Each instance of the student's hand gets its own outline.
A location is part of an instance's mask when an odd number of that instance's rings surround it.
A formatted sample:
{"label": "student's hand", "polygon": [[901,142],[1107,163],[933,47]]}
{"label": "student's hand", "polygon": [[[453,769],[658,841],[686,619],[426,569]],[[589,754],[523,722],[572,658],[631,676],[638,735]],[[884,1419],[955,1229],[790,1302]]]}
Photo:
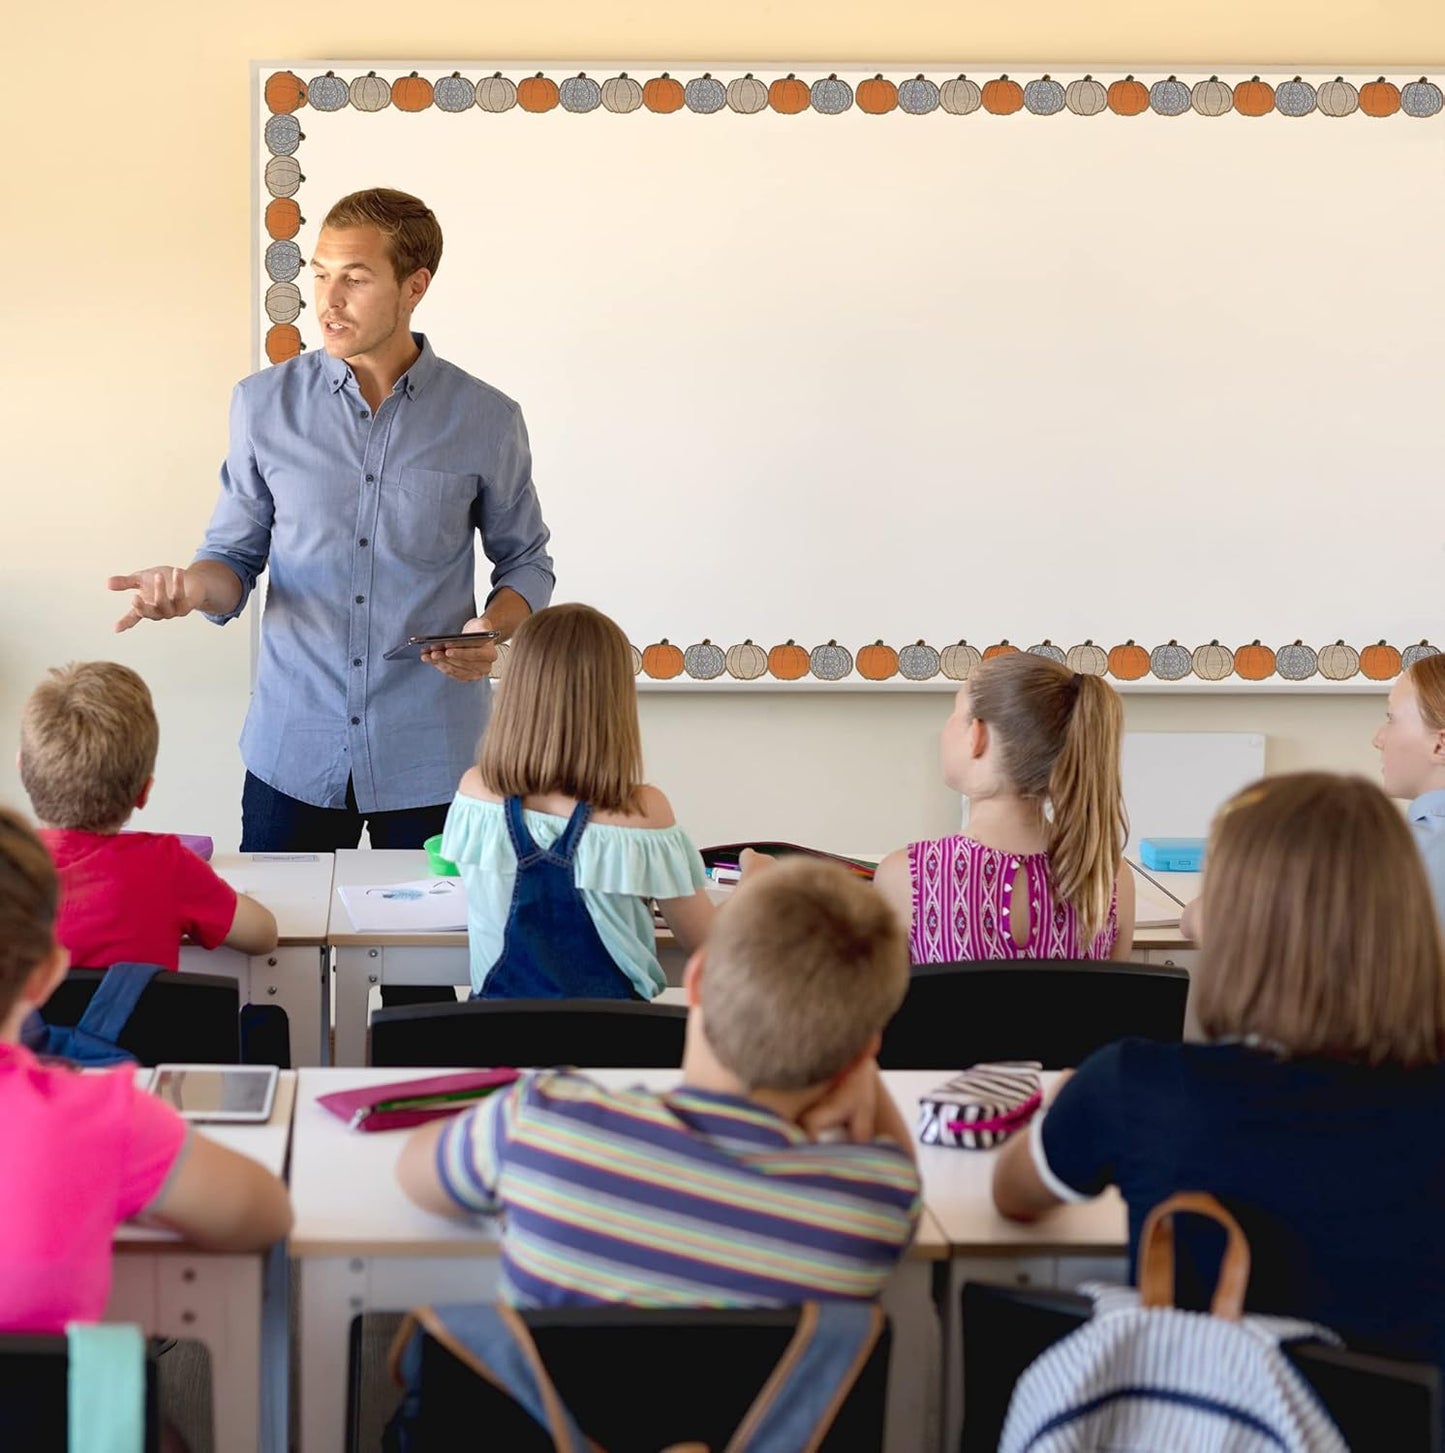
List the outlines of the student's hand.
{"label": "student's hand", "polygon": [[125,575],[110,576],[106,584],[111,591],[134,591],[130,608],[115,624],[116,633],[128,630],[143,619],[158,620],[178,618],[190,614],[197,604],[188,594],[186,570],[182,567],[158,566]]}
{"label": "student's hand", "polygon": [[[474,645],[449,645],[444,648],[423,651],[422,659],[453,679],[464,681],[475,681],[487,678],[498,657],[498,643],[494,641],[482,641]],[[494,629],[485,616],[469,619],[462,628],[463,633],[470,634]]]}
{"label": "student's hand", "polygon": [[770,855],[758,852],[751,848],[744,848],[740,854],[740,881],[751,879],[771,870],[776,864],[778,860]]}
{"label": "student's hand", "polygon": [[800,1118],[801,1127],[815,1141],[828,1131],[842,1129],[853,1143],[870,1143],[879,1133],[881,1112],[887,1096],[876,1059],[870,1058],[862,1061],[831,1088],[823,1098],[808,1109]]}

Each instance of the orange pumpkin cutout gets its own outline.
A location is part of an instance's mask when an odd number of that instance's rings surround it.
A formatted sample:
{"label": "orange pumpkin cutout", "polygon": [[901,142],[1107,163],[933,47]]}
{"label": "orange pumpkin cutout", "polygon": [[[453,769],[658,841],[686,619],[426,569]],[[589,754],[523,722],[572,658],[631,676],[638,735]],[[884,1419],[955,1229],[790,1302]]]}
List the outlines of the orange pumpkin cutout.
{"label": "orange pumpkin cutout", "polygon": [[265,222],[268,234],[272,239],[285,240],[295,237],[303,221],[298,205],[294,200],[287,198],[276,198],[269,203],[265,212]]}
{"label": "orange pumpkin cutout", "polygon": [[304,346],[298,329],[292,324],[276,324],[267,332],[265,344],[267,356],[271,363],[277,364],[298,356]]}
{"label": "orange pumpkin cutout", "polygon": [[1234,673],[1245,680],[1262,681],[1276,672],[1276,656],[1274,650],[1255,639],[1252,643],[1238,648],[1234,654]]}
{"label": "orange pumpkin cutout", "polygon": [[982,660],[988,661],[1000,656],[1019,653],[1019,648],[1013,645],[1005,638],[998,643],[989,646],[983,651]]}
{"label": "orange pumpkin cutout", "polygon": [[1150,668],[1150,658],[1147,650],[1130,639],[1123,644],[1114,646],[1108,653],[1108,670],[1116,679],[1132,681],[1140,679],[1148,673]]}
{"label": "orange pumpkin cutout", "polygon": [[811,93],[807,84],[797,78],[792,72],[787,77],[774,81],[769,88],[768,97],[772,109],[781,114],[788,115],[799,114],[807,109],[811,101]]}
{"label": "orange pumpkin cutout", "polygon": [[400,79],[393,84],[392,93],[392,104],[400,111],[413,113],[422,111],[430,107],[433,101],[433,87],[431,82],[414,71],[408,76]]}
{"label": "orange pumpkin cutout", "polygon": [[517,87],[517,100],[523,110],[538,114],[549,112],[557,106],[559,99],[559,89],[555,82],[546,77],[541,72],[522,81]]}
{"label": "orange pumpkin cutout", "polygon": [[1401,100],[1399,89],[1392,83],[1381,77],[1376,81],[1369,83],[1360,88],[1359,99],[1360,109],[1371,117],[1382,118],[1395,114],[1400,108]]}
{"label": "orange pumpkin cutout", "polygon": [[684,652],[664,638],[660,642],[647,646],[642,655],[642,668],[646,675],[654,679],[665,680],[672,679],[681,674],[684,668]]}
{"label": "orange pumpkin cutout", "polygon": [[1141,114],[1149,108],[1149,89],[1130,75],[1111,84],[1107,92],[1107,104],[1110,110],[1119,116],[1130,117]]}
{"label": "orange pumpkin cutout", "polygon": [[1275,94],[1273,86],[1261,80],[1258,75],[1234,88],[1234,108],[1239,114],[1250,117],[1264,116],[1272,112],[1275,106]]}
{"label": "orange pumpkin cutout", "polygon": [[1387,680],[1399,675],[1402,659],[1400,651],[1382,640],[1375,644],[1367,646],[1360,651],[1360,670],[1368,678],[1374,680]]}
{"label": "orange pumpkin cutout", "polygon": [[267,80],[264,90],[264,99],[269,110],[276,114],[290,114],[305,104],[307,95],[306,85],[293,72],[274,72]]}
{"label": "orange pumpkin cutout", "polygon": [[1022,108],[1024,99],[1022,87],[1005,75],[988,82],[983,86],[981,98],[984,109],[993,115],[1012,115]]}
{"label": "orange pumpkin cutout", "polygon": [[768,656],[768,666],[771,674],[781,680],[798,680],[807,674],[810,668],[810,656],[808,651],[790,639],[786,643],[773,647]]}
{"label": "orange pumpkin cutout", "polygon": [[661,114],[669,114],[681,109],[685,100],[685,90],[681,83],[664,73],[661,77],[654,78],[645,83],[643,90],[643,102],[645,107],[651,111]]}
{"label": "orange pumpkin cutout", "polygon": [[858,673],[866,679],[877,681],[889,679],[897,673],[899,661],[897,652],[880,640],[861,648],[856,654],[855,662]]}
{"label": "orange pumpkin cutout", "polygon": [[860,82],[856,90],[856,98],[859,109],[867,114],[876,115],[886,114],[896,108],[898,100],[897,86],[879,74],[871,79]]}

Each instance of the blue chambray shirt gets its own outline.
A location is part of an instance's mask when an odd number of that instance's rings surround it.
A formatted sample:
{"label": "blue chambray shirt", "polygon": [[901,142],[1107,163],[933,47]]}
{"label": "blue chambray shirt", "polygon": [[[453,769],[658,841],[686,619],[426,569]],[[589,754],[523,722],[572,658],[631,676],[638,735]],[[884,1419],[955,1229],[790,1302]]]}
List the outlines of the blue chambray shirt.
{"label": "blue chambray shirt", "polygon": [[548,535],[531,477],[531,453],[520,409],[510,398],[437,357],[423,335],[413,335],[422,353],[374,415],[348,366],[323,352],[309,353],[242,380],[232,395],[229,451],[221,472],[221,495],[197,558],[221,561],[242,580],[241,603],[220,624],[240,614],[261,572],[270,568],[255,688],[239,744],[247,770],[290,797],[322,807],[343,808],[349,777],[362,812],[400,810],[448,802],[474,754],[491,705],[487,682],[459,683],[419,660],[383,661],[383,653],[412,635],[454,632],[476,614],[474,537],[478,531],[492,568],[492,590],[510,586],[536,611],[549,602],[554,582]]}
{"label": "blue chambray shirt", "polygon": [[1445,923],[1445,789],[1437,789],[1419,796],[1408,805],[1407,816],[1421,849],[1437,910],[1443,926]]}

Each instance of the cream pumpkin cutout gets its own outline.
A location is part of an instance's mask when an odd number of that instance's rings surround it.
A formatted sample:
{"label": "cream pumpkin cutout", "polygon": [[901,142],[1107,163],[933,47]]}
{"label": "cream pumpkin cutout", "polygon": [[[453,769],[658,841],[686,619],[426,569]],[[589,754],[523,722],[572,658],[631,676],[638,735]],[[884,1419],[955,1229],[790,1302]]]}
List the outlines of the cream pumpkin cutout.
{"label": "cream pumpkin cutout", "polygon": [[605,81],[601,88],[601,98],[604,109],[617,114],[629,114],[642,106],[642,85],[624,72]]}
{"label": "cream pumpkin cutout", "polygon": [[1107,108],[1107,93],[1105,87],[1091,76],[1086,74],[1083,78],[1071,82],[1065,91],[1065,103],[1071,113],[1083,117],[1088,117],[1100,114]]}
{"label": "cream pumpkin cutout", "polygon": [[1213,681],[1222,680],[1229,676],[1233,669],[1233,656],[1231,651],[1216,639],[1197,648],[1193,653],[1192,666],[1195,675],[1201,679]]}
{"label": "cream pumpkin cutout", "polygon": [[637,648],[635,644],[629,643],[629,647],[631,655],[634,676],[640,675],[643,668],[643,661],[642,652]]}
{"label": "cream pumpkin cutout", "polygon": [[681,674],[684,668],[684,654],[679,648],[663,638],[660,642],[647,646],[643,652],[642,663],[645,674],[651,678],[661,680],[670,680]]}
{"label": "cream pumpkin cutout", "polygon": [[749,638],[729,648],[726,654],[726,668],[729,675],[738,680],[754,680],[765,674],[768,666],[768,654]]}
{"label": "cream pumpkin cutout", "polygon": [[751,73],[747,73],[742,77],[736,78],[728,84],[726,92],[728,108],[738,114],[746,115],[757,114],[767,109],[769,101],[769,87]]}
{"label": "cream pumpkin cutout", "polygon": [[979,85],[962,73],[956,77],[945,82],[940,88],[940,102],[944,111],[952,115],[969,115],[978,110],[981,104],[981,91]]}
{"label": "cream pumpkin cutout", "polygon": [[390,103],[391,91],[390,83],[372,71],[353,80],[350,85],[350,101],[353,108],[363,112],[378,112],[386,108]]}
{"label": "cream pumpkin cutout", "polygon": [[955,644],[945,647],[940,654],[940,664],[943,674],[949,679],[957,681],[966,681],[982,662],[982,654],[965,640],[960,640]]}
{"label": "cream pumpkin cutout", "polygon": [[1097,645],[1089,638],[1083,643],[1070,648],[1066,654],[1066,664],[1074,673],[1105,676],[1108,669],[1108,656],[1106,651]]}
{"label": "cream pumpkin cutout", "polygon": [[478,82],[476,89],[476,105],[482,111],[494,114],[506,113],[517,104],[517,89],[514,83],[498,71]]}
{"label": "cream pumpkin cutout", "polygon": [[1343,680],[1351,678],[1358,673],[1360,665],[1359,653],[1341,639],[1334,643],[1323,648],[1318,656],[1320,674],[1331,680]]}

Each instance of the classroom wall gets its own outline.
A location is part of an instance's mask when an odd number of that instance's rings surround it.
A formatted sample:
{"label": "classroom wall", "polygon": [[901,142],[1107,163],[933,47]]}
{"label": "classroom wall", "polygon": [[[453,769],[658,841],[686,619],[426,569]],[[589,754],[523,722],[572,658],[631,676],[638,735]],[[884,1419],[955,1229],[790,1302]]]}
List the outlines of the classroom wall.
{"label": "classroom wall", "polygon": [[[111,634],[120,604],[103,590],[107,573],[188,560],[212,505],[231,384],[251,367],[248,182],[251,148],[249,61],[254,58],[418,58],[932,62],[1047,61],[1390,68],[1438,72],[1445,63],[1445,10],[1432,0],[1275,0],[1185,0],[1163,7],[1132,0],[1038,0],[1028,7],[943,0],[882,6],[874,0],[740,0],[708,6],[671,0],[436,0],[423,7],[357,0],[342,8],[263,1],[223,8],[181,0],[140,0],[126,7],[88,3],[22,7],[10,16],[5,88],[7,224],[0,234],[9,342],[1,391],[5,515],[0,551],[0,802],[23,801],[9,751],[24,694],[50,663],[108,656],[138,668],[153,685],[163,723],[157,791],[141,825],[212,833],[224,847],[236,844],[240,766],[234,745],[248,696],[249,643],[244,623],[219,631],[198,620]],[[648,765],[700,840],[759,830],[844,847],[885,846],[956,821],[958,807],[936,783],[935,740],[946,696],[806,695],[644,697]],[[1266,731],[1271,771],[1309,764],[1373,771],[1369,740],[1381,703],[1362,696],[1161,698],[1130,698],[1130,728]]]}

